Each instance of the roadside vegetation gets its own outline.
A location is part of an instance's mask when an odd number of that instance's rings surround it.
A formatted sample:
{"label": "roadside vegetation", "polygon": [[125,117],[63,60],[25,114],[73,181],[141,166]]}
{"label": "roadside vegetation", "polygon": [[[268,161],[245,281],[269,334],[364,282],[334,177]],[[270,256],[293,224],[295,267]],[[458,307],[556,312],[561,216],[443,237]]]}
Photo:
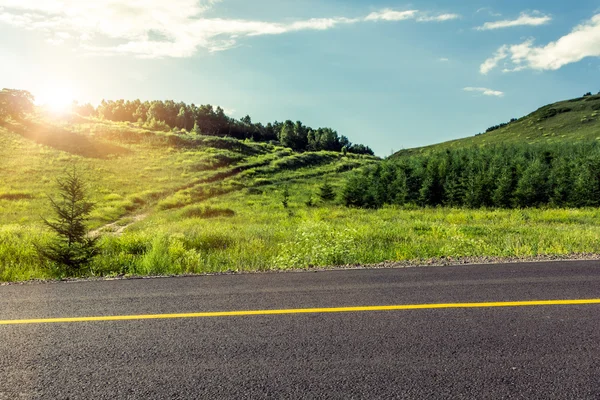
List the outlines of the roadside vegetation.
{"label": "roadside vegetation", "polygon": [[[433,152],[429,157],[415,152],[384,162],[368,154],[358,154],[342,149],[305,151],[292,148],[277,140],[237,139],[225,136],[157,129],[130,121],[117,122],[95,116],[71,115],[59,118],[29,113],[30,109],[0,120],[0,281],[59,278],[71,276],[161,275],[234,271],[258,271],[450,257],[477,256],[519,257],[581,253],[600,253],[599,211],[593,190],[584,203],[570,196],[576,186],[596,190],[598,146],[578,144],[498,147]],[[90,195],[81,200],[95,204],[85,216],[85,229],[92,230],[80,240],[93,239],[94,252],[76,272],[61,267],[50,257],[40,257],[39,249],[55,244],[58,236],[42,220],[55,221],[56,209],[46,196],[57,198],[56,179],[63,177],[75,165]],[[473,178],[501,182],[503,172],[510,171],[511,192],[505,204],[491,202],[467,203]],[[520,182],[529,174],[535,178],[527,188],[544,188],[545,198],[528,204],[518,203]],[[395,200],[402,191],[393,183],[404,177],[414,184],[401,202]],[[348,201],[351,191],[379,198],[375,204]],[[493,199],[498,188],[479,182],[488,194],[477,198]],[[451,186],[452,168],[459,172],[464,185]],[[557,172],[566,171],[561,178],[568,189],[556,190]],[[457,193],[456,202],[447,202],[450,186]],[[535,166],[543,173],[525,173]]]}

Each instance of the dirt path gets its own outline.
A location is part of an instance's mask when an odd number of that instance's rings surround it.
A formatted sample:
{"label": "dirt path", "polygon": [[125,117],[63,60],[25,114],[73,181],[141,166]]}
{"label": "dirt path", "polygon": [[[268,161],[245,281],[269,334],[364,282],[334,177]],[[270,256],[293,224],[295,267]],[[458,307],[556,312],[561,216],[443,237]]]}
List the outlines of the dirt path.
{"label": "dirt path", "polygon": [[[90,231],[89,236],[92,237],[97,237],[101,234],[108,234],[118,236],[122,235],[125,230],[126,229],[133,224],[141,221],[148,217],[149,213],[144,213],[133,216],[125,216],[114,222],[103,226],[97,229]],[[123,220],[128,220],[126,223],[122,224]]]}

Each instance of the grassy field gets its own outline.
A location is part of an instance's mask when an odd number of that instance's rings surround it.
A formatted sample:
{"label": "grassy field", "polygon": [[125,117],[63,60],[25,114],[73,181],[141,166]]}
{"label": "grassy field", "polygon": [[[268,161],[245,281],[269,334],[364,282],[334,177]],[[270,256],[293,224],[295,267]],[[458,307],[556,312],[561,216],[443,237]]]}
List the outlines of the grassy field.
{"label": "grassy field", "polygon": [[[55,192],[54,180],[69,166],[78,165],[90,183],[90,193],[96,205],[90,224],[100,238],[101,253],[84,274],[96,276],[127,274],[147,275],[283,269],[443,257],[480,256],[526,256],[600,252],[599,209],[470,210],[446,208],[385,208],[378,210],[349,209],[340,205],[338,200],[324,202],[318,197],[319,188],[326,180],[339,191],[348,174],[356,168],[377,162],[373,157],[326,152],[297,154],[273,144],[236,141],[232,139],[156,133],[125,124],[79,119],[65,122],[29,121],[24,124],[5,124],[0,131],[0,282],[59,277],[58,271],[38,258],[33,243],[45,243],[51,237],[39,218],[51,214],[47,196]],[[282,202],[286,189],[290,196],[287,209]]]}
{"label": "grassy field", "polygon": [[478,146],[517,144],[536,144],[569,142],[570,143],[584,142],[592,140],[600,140],[600,94],[558,102],[544,106],[532,113],[493,131],[474,136],[423,147],[399,151],[393,156],[397,157],[408,154],[423,153],[441,150]]}

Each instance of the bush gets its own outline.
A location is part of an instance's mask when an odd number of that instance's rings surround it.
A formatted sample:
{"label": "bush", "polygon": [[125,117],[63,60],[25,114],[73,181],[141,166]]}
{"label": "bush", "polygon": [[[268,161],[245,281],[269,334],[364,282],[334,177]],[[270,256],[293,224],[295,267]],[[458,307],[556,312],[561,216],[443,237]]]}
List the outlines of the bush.
{"label": "bush", "polygon": [[326,182],[320,187],[319,192],[319,197],[324,201],[330,201],[335,199],[336,195],[336,194],[332,185],[327,182]]}
{"label": "bush", "polygon": [[220,217],[231,217],[235,216],[235,212],[233,210],[229,209],[213,208],[209,206],[205,207],[197,206],[191,206],[184,209],[179,213],[182,218],[202,218],[204,219]]}

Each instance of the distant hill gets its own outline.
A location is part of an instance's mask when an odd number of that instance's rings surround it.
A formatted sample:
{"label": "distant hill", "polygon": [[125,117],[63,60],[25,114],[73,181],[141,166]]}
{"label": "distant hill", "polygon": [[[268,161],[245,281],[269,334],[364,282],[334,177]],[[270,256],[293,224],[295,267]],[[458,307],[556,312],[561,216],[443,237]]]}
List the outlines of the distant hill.
{"label": "distant hill", "polygon": [[499,144],[535,144],[568,142],[572,143],[584,141],[600,141],[600,94],[597,94],[559,102],[547,105],[524,117],[517,119],[488,128],[487,132],[470,137],[417,148],[402,150],[391,156],[392,158],[407,155],[421,154],[439,150],[454,149],[476,146],[485,146]]}

